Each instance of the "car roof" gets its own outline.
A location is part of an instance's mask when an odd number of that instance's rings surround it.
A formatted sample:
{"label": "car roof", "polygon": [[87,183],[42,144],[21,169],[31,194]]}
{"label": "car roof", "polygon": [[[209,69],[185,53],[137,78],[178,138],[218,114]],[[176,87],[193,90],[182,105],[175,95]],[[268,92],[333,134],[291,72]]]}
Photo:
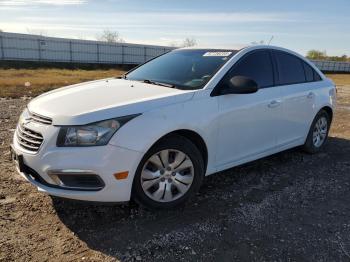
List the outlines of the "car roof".
{"label": "car roof", "polygon": [[243,45],[237,48],[212,48],[193,46],[195,47],[186,47],[174,49],[175,50],[194,50],[213,51],[229,51],[236,52],[240,51],[244,49],[249,49],[253,50],[262,49],[268,49],[284,51],[287,52],[296,54],[295,53],[295,52],[291,50],[281,47],[277,46],[260,44],[252,45]]}
{"label": "car roof", "polygon": [[221,48],[206,48],[194,47],[190,47],[175,49],[173,50],[199,50],[211,52],[218,52],[222,51],[223,52],[227,51],[226,52],[230,51],[234,55],[235,55],[241,51],[250,51],[262,49],[268,49],[272,50],[283,51],[294,55],[302,59],[303,60],[305,60],[305,57],[291,50],[281,47],[269,45],[256,44],[258,45],[248,45],[243,47],[239,49]]}
{"label": "car roof", "polygon": [[220,51],[228,51],[237,52],[242,49],[236,48],[237,49],[231,48],[215,48],[199,47],[185,47],[181,48],[173,49],[175,50],[191,50],[208,51],[215,52],[215,51],[219,52]]}

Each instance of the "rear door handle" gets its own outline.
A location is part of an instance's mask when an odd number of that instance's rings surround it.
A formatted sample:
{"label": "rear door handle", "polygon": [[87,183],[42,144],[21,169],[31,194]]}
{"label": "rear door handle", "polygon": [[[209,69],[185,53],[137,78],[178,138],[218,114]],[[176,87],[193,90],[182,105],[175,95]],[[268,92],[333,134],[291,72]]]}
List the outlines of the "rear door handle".
{"label": "rear door handle", "polygon": [[278,107],[281,103],[282,102],[278,100],[274,100],[272,101],[268,104],[269,109],[270,108],[273,108]]}
{"label": "rear door handle", "polygon": [[314,98],[315,94],[313,92],[309,92],[311,93],[308,93],[307,98],[310,99]]}

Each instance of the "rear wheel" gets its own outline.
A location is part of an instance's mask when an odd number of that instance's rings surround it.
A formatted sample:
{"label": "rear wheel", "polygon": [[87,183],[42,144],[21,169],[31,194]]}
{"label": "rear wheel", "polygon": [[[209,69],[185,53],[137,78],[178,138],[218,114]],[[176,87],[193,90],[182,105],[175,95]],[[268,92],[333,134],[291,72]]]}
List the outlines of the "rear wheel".
{"label": "rear wheel", "polygon": [[309,153],[316,153],[322,149],[327,140],[330,126],[330,118],[329,114],[325,111],[321,110],[316,116],[311,126],[305,143],[303,147],[304,151],[308,152]]}
{"label": "rear wheel", "polygon": [[133,198],[142,205],[152,208],[171,208],[179,205],[183,203],[192,195],[197,192],[201,184],[204,174],[204,165],[202,156],[197,147],[191,141],[184,137],[176,135],[172,135],[163,139],[148,151],[140,163],[134,178],[133,189]]}

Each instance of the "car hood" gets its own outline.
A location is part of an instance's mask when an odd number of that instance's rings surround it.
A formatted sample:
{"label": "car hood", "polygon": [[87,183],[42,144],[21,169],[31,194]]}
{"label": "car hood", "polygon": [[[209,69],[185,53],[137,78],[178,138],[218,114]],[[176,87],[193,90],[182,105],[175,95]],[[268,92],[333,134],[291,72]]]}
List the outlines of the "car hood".
{"label": "car hood", "polygon": [[142,113],[158,107],[169,105],[175,103],[183,102],[192,98],[194,92],[182,90],[144,83],[137,81],[133,81],[122,79],[104,79],[60,88],[41,95],[31,101],[28,106],[29,111],[44,116],[52,118],[54,125],[81,125],[121,116]]}

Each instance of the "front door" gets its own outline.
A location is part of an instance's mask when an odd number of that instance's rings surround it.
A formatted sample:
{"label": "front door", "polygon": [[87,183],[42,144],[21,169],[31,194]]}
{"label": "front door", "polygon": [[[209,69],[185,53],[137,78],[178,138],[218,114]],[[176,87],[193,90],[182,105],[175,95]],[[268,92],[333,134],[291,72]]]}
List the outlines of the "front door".
{"label": "front door", "polygon": [[216,161],[219,169],[227,167],[244,162],[262,155],[272,149],[276,146],[279,131],[282,120],[282,107],[281,92],[279,88],[274,87],[274,80],[273,69],[270,52],[265,50],[258,50],[247,54],[235,64],[219,84],[218,87],[223,84],[234,76],[245,76],[254,80],[258,83],[259,89],[256,93],[248,94],[235,94],[221,95],[217,96],[219,109],[219,125]]}

